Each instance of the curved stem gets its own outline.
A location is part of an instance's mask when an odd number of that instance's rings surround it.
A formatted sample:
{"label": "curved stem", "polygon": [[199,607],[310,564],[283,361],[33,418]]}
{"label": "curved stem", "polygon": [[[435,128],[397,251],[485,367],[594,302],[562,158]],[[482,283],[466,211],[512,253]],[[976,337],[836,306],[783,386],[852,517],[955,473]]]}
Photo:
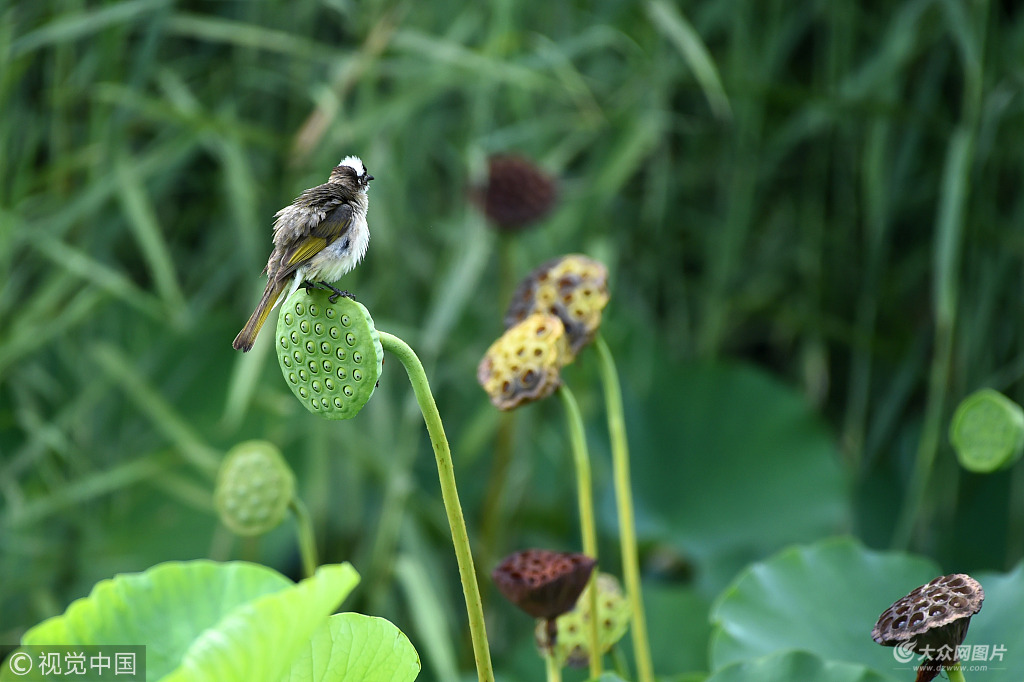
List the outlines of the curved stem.
{"label": "curved stem", "polygon": [[494,682],[494,677],[487,640],[483,609],[465,522],[458,496],[449,444],[421,362],[412,349],[403,341],[394,335],[381,331],[379,335],[383,349],[394,354],[406,369],[418,404],[421,410],[435,455],[444,505],[448,518],[466,604],[476,666],[480,682]]}
{"label": "curved stem", "polygon": [[545,654],[546,670],[547,675],[546,676],[547,682],[562,682],[561,669],[556,660],[554,655],[549,652]]}
{"label": "curved stem", "polygon": [[634,513],[631,491],[628,444],[626,434],[620,385],[617,371],[610,350],[602,336],[598,334],[595,343],[600,359],[600,370],[604,389],[612,456],[624,579],[632,613],[632,640],[640,682],[653,682],[654,678],[641,589],[638,554],[634,522]]}
{"label": "curved stem", "polygon": [[[565,408],[572,449],[577,482],[579,512],[581,527],[583,553],[596,560],[598,559],[598,550],[592,491],[591,472],[581,413],[577,401],[568,386],[564,384],[557,390]],[[591,679],[599,677],[602,672],[602,654],[599,643],[599,635],[598,592],[596,586],[597,569],[590,576],[589,584],[590,610],[591,614],[589,633],[591,655],[589,663]]]}
{"label": "curved stem", "polygon": [[296,518],[300,551],[305,577],[313,577],[318,563],[315,536],[312,522],[307,508],[300,498],[293,497],[289,506]]}

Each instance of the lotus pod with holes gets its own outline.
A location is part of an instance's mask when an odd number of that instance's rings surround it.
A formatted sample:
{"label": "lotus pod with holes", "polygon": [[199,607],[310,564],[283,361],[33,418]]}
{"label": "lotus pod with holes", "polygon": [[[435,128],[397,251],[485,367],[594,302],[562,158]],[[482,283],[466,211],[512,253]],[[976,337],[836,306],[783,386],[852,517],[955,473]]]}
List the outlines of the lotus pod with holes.
{"label": "lotus pod with holes", "polygon": [[503,410],[510,410],[524,403],[538,400],[548,396],[561,384],[560,370],[571,357],[564,326],[558,317],[536,313],[509,329],[488,349],[478,367],[477,378],[495,406]]}
{"label": "lotus pod with holes", "polygon": [[309,411],[328,419],[350,419],[362,409],[373,393],[382,370],[383,356],[379,335],[366,308],[352,299],[341,297],[332,303],[329,299],[329,292],[318,290],[306,291],[300,288],[285,301],[279,314],[276,333],[279,364],[287,383],[297,398]]}
{"label": "lotus pod with holes", "polygon": [[630,606],[617,579],[612,574],[600,573],[593,582],[588,584],[578,599],[574,608],[556,619],[556,636],[553,643],[544,622],[538,622],[535,632],[535,641],[542,654],[553,656],[559,667],[571,666],[580,668],[588,666],[590,657],[590,643],[589,634],[591,611],[590,590],[596,586],[598,593],[598,635],[601,655],[609,651],[624,635],[628,628],[631,616]]}
{"label": "lotus pod with holes", "polygon": [[599,330],[603,310],[609,300],[607,268],[600,262],[580,254],[571,254],[546,262],[528,275],[520,284],[514,294],[504,320],[506,327],[511,327],[535,313],[545,313],[558,316],[565,326],[573,357],[594,338]]}
{"label": "lotus pod with holes", "polygon": [[507,599],[534,618],[554,619],[572,609],[587,583],[596,563],[594,559],[583,554],[562,552],[539,549],[529,549],[509,555],[493,570],[492,576],[499,590]]}
{"label": "lotus pod with holes", "polygon": [[909,649],[926,657],[918,672],[917,682],[927,682],[938,675],[942,668],[958,663],[957,647],[963,643],[972,616],[980,610],[985,596],[982,586],[967,574],[953,574],[939,577],[913,591],[893,604],[881,614],[871,634],[876,642],[885,646],[897,646]]}
{"label": "lotus pod with holes", "polygon": [[293,473],[276,446],[266,441],[254,440],[238,444],[228,452],[219,470],[214,498],[215,505],[223,523],[236,534],[248,536],[266,533],[280,524],[284,518],[294,494],[295,482]]}

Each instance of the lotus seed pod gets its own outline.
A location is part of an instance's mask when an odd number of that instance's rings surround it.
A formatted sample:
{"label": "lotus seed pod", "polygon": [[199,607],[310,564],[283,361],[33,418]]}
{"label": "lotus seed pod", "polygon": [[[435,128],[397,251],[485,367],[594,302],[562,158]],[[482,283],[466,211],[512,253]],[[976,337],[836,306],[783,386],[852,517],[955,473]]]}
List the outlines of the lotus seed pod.
{"label": "lotus seed pod", "polygon": [[980,610],[985,596],[982,586],[967,574],[952,574],[939,577],[913,591],[893,604],[881,614],[871,633],[873,640],[885,646],[900,647],[926,657],[918,669],[917,682],[927,682],[935,678],[943,668],[955,665],[958,661],[957,647],[963,643],[972,616]]}
{"label": "lotus seed pod", "polygon": [[478,367],[477,378],[495,406],[503,410],[510,410],[524,403],[541,399],[551,394],[561,383],[560,370],[571,357],[564,326],[558,317],[535,313],[505,332],[486,352]]}
{"label": "lotus seed pod", "polygon": [[295,484],[294,475],[276,446],[266,441],[254,440],[238,444],[228,452],[219,470],[214,498],[216,508],[223,523],[236,534],[247,536],[265,533],[279,525],[284,518],[294,494]]}
{"label": "lotus seed pod", "polygon": [[598,633],[601,655],[609,651],[627,631],[631,616],[631,610],[618,581],[612,574],[599,573],[593,583],[588,585],[578,599],[574,608],[556,619],[556,639],[551,643],[545,621],[539,621],[535,630],[535,640],[542,656],[552,655],[559,667],[569,666],[582,668],[589,666],[590,654],[590,628],[591,610],[590,591],[595,585],[598,591],[598,612],[599,616]]}
{"label": "lotus seed pod", "polygon": [[1024,453],[1024,412],[1018,404],[996,391],[989,389],[982,389],[965,398],[957,408],[951,421],[950,439],[956,451],[959,462],[967,470],[979,473],[989,473],[1012,466]]}
{"label": "lotus seed pod", "polygon": [[559,552],[540,549],[529,549],[509,555],[493,570],[492,576],[499,590],[507,599],[534,618],[552,619],[572,609],[587,583],[596,563],[594,559],[583,554]]}
{"label": "lotus seed pod", "polygon": [[572,254],[548,261],[533,271],[522,281],[514,294],[505,317],[505,327],[511,327],[533,313],[545,313],[558,316],[565,326],[573,356],[595,337],[599,329],[603,310],[609,300],[607,268],[600,262],[579,254]]}
{"label": "lotus seed pod", "polygon": [[510,232],[520,231],[546,216],[554,206],[557,196],[557,188],[554,180],[528,159],[520,156],[496,155],[488,159],[488,180],[486,186],[476,192],[476,197],[484,212],[499,230]]}
{"label": "lotus seed pod", "polygon": [[379,335],[366,308],[352,299],[340,297],[333,303],[329,300],[330,292],[315,289],[308,292],[300,287],[284,303],[277,322],[277,348],[280,367],[292,392],[309,411],[328,419],[348,419],[354,417],[372,396],[382,370],[383,356]]}

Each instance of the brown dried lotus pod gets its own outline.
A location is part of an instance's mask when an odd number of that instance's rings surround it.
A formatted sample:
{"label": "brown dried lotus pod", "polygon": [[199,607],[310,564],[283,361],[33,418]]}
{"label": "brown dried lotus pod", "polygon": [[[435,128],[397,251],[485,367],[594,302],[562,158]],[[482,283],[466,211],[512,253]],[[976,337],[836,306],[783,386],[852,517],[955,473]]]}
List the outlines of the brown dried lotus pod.
{"label": "brown dried lotus pod", "polygon": [[917,682],[927,682],[937,676],[942,668],[958,664],[957,647],[964,642],[971,617],[981,609],[985,591],[978,582],[966,574],[952,574],[939,577],[913,591],[893,604],[881,614],[871,633],[874,641],[885,646],[901,647],[926,657],[918,671]]}
{"label": "brown dried lotus pod", "polygon": [[488,177],[487,184],[475,192],[476,199],[487,216],[499,230],[511,232],[519,231],[545,217],[551,210],[557,200],[557,186],[555,180],[526,157],[512,155],[496,155],[488,158]]}
{"label": "brown dried lotus pod", "polygon": [[559,316],[566,328],[573,357],[595,337],[599,329],[603,310],[609,300],[607,268],[600,262],[580,254],[571,254],[548,261],[530,273],[520,284],[513,296],[504,320],[506,327],[510,327],[534,313],[544,313]]}
{"label": "brown dried lotus pod", "polygon": [[594,559],[583,554],[559,552],[540,549],[528,549],[508,556],[492,571],[492,576],[500,592],[511,602],[534,618],[554,619],[572,609],[585,587],[596,564]]}
{"label": "brown dried lotus pod", "polygon": [[537,314],[530,316],[504,333],[486,352],[478,367],[477,378],[495,406],[504,410],[510,410],[524,403],[541,399],[551,394],[561,383],[560,370],[571,358],[564,326],[559,318],[548,315]]}

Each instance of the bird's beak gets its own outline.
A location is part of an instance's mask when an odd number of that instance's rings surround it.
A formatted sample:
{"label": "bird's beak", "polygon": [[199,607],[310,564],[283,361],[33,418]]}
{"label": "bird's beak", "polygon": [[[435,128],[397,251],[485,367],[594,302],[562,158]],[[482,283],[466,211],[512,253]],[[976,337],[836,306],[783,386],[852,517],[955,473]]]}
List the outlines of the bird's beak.
{"label": "bird's beak", "polygon": [[366,178],[367,182],[374,180],[374,176],[370,175],[369,174]]}

